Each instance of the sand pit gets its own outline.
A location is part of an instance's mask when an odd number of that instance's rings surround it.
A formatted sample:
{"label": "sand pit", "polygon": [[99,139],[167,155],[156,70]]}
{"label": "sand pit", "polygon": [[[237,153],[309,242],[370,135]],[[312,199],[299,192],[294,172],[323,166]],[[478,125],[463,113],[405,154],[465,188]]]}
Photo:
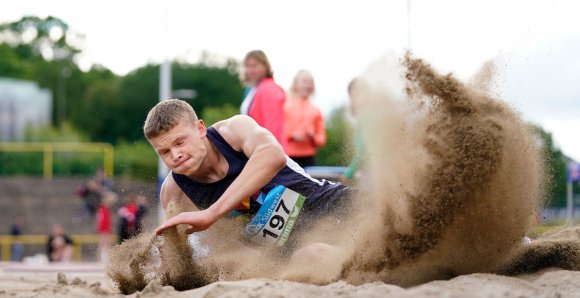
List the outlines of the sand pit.
{"label": "sand pit", "polygon": [[[421,285],[406,288],[381,282],[374,282],[356,286],[341,281],[322,286],[281,280],[265,279],[250,279],[238,281],[219,281],[200,288],[180,292],[169,286],[162,286],[156,281],[151,282],[143,289],[128,297],[138,297],[281,297],[414,297],[418,298],[437,297],[539,297],[580,297],[580,272],[564,270],[557,268],[547,268],[536,272],[511,276],[479,273],[459,276],[449,280],[432,281]],[[123,297],[105,273],[10,272],[9,266],[0,264],[0,297],[13,297],[18,298],[35,297]],[[580,240],[580,226],[544,236],[534,242]]]}
{"label": "sand pit", "polygon": [[[196,289],[180,292],[169,286],[163,287],[158,284],[151,284],[141,291],[133,294],[128,297],[299,297],[413,297],[417,298],[438,297],[539,297],[580,297],[580,272],[550,268],[531,274],[512,277],[490,274],[473,274],[460,276],[447,281],[434,281],[414,287],[404,288],[379,282],[370,283],[358,286],[354,286],[341,281],[324,286],[268,279],[253,279],[238,281],[226,281],[218,282]],[[120,297],[125,297],[112,288],[104,273],[94,274],[82,274],[66,273],[68,285],[58,283],[56,273],[0,273],[0,297]]]}

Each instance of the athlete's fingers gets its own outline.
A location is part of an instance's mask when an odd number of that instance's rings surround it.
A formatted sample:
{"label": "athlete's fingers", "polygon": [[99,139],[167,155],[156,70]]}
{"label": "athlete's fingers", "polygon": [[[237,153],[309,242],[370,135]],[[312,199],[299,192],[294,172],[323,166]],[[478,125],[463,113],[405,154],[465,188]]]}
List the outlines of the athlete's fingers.
{"label": "athlete's fingers", "polygon": [[158,235],[160,234],[167,229],[175,226],[183,222],[182,214],[180,212],[180,214],[176,216],[169,219],[155,230],[155,234]]}
{"label": "athlete's fingers", "polygon": [[162,234],[165,230],[173,226],[174,225],[170,225],[166,223],[164,223],[164,224],[160,226],[155,230],[155,234],[158,235]]}

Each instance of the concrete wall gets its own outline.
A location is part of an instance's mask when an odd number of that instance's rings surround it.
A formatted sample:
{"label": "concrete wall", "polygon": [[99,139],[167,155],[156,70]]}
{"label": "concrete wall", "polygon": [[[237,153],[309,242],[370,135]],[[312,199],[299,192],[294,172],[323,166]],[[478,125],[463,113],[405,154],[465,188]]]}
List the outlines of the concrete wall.
{"label": "concrete wall", "polygon": [[[89,218],[79,221],[78,217],[83,207],[82,201],[74,193],[77,187],[85,182],[88,178],[55,178],[51,180],[46,180],[41,177],[0,177],[0,234],[8,234],[11,223],[17,215],[21,215],[25,223],[24,234],[48,234],[53,224],[60,223],[69,234],[95,234],[95,223],[94,218]],[[150,211],[146,219],[146,226],[155,226],[157,222],[157,214],[155,202],[155,184],[123,180],[116,180],[115,189],[121,199],[132,193],[140,193],[151,199]],[[113,215],[116,220],[116,209],[113,209]],[[116,221],[113,229],[116,230]]]}

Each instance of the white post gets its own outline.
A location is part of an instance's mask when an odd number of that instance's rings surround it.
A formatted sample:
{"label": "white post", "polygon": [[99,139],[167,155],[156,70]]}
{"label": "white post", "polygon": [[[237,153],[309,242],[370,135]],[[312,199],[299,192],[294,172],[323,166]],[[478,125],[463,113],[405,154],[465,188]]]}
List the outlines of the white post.
{"label": "white post", "polygon": [[[164,61],[160,66],[159,89],[159,102],[171,98],[172,82],[171,62],[168,57],[167,37],[169,30],[169,10],[168,4],[162,4],[164,12],[164,25],[160,42],[164,44],[163,49]],[[158,219],[159,223],[163,223],[165,220],[165,216],[160,199],[160,190],[165,178],[170,171],[159,157],[158,164],[157,184],[158,204]]]}
{"label": "white post", "polygon": [[[160,65],[159,95],[159,102],[171,98],[171,62],[167,59]],[[165,221],[165,217],[160,200],[160,190],[165,178],[170,171],[159,157],[158,163],[157,186],[158,201],[159,205],[158,212],[159,222],[161,223]]]}

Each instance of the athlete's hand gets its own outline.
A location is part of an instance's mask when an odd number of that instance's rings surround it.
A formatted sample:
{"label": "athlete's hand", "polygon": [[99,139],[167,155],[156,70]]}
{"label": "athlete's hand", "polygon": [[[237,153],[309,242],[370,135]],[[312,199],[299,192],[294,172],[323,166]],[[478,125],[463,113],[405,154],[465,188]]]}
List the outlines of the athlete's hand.
{"label": "athlete's hand", "polygon": [[185,231],[186,235],[195,232],[203,231],[207,229],[218,220],[207,211],[209,210],[201,210],[203,211],[183,212],[169,219],[155,230],[155,233],[158,235],[162,233],[167,229],[175,226],[181,224],[188,224],[189,226]]}

